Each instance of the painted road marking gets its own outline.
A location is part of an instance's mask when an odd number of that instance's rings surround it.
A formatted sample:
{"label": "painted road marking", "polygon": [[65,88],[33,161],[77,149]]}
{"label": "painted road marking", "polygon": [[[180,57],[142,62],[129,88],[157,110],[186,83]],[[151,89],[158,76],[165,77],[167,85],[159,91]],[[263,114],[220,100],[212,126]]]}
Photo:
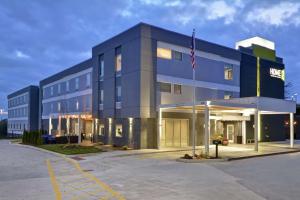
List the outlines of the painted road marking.
{"label": "painted road marking", "polygon": [[56,200],[61,200],[62,198],[62,197],[57,181],[52,167],[49,159],[46,160],[49,175],[50,177],[51,183],[53,187],[56,198]]}
{"label": "painted road marking", "polygon": [[47,160],[48,171],[55,194],[56,200],[67,199],[84,199],[88,198],[109,199],[111,198],[119,200],[125,200],[125,198],[120,194],[105,183],[97,178],[87,170],[83,169],[78,162],[74,160],[64,156],[59,156],[64,159]]}
{"label": "painted road marking", "polygon": [[89,179],[94,181],[105,190],[107,191],[113,196],[119,200],[125,200],[125,198],[120,194],[116,191],[111,188],[111,187],[100,180],[93,175],[89,172],[82,169],[80,165],[77,161],[68,158],[64,158],[66,159],[74,165],[78,171],[80,171],[85,177],[89,178]]}

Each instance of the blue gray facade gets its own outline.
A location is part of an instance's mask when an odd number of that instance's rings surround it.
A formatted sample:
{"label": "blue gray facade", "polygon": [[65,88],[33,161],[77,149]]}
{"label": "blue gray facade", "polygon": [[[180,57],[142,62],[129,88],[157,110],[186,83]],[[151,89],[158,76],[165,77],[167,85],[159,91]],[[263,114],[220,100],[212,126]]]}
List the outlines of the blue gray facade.
{"label": "blue gray facade", "polygon": [[7,127],[9,135],[21,135],[25,131],[33,131],[38,130],[38,108],[37,106],[39,101],[38,96],[39,98],[39,91],[38,86],[29,86],[13,93],[8,95],[7,99],[8,101],[8,123]]}
{"label": "blue gray facade", "polygon": [[[157,148],[160,142],[166,146],[190,146],[192,142],[191,138],[192,120],[192,112],[162,112],[163,125],[158,125],[159,107],[165,104],[170,105],[193,101],[193,88],[196,88],[195,101],[202,101],[257,96],[257,64],[256,60],[260,52],[267,52],[267,56],[260,59],[261,71],[261,96],[284,99],[284,80],[270,78],[270,68],[284,70],[283,60],[275,55],[275,50],[268,54],[269,49],[246,47],[241,47],[233,49],[196,38],[196,69],[194,82],[191,64],[190,51],[191,37],[147,24],[141,23],[97,45],[92,48],[92,58],[41,81],[39,88],[39,128],[44,130],[49,134],[58,136],[83,134],[92,141],[112,145],[121,146],[125,145],[134,148]],[[211,124],[216,128],[211,133],[221,133],[227,136],[228,127],[234,129],[236,133],[233,142],[238,142],[242,129],[242,121],[233,122],[212,120]],[[204,113],[199,112],[197,116],[197,145],[202,145]],[[247,128],[249,140],[253,135],[250,117]],[[272,124],[274,119],[266,117],[263,126],[268,123]],[[162,126],[164,135],[159,135],[158,126]],[[282,139],[280,132],[273,140]],[[279,124],[281,119],[274,120]],[[276,89],[271,86],[276,85]]]}

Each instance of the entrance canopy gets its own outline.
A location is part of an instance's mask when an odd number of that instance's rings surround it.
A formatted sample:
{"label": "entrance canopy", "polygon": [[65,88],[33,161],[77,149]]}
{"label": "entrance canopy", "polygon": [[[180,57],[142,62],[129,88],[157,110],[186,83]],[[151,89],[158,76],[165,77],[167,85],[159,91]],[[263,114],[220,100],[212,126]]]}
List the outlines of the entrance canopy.
{"label": "entrance canopy", "polygon": [[[264,97],[246,97],[244,98],[235,98],[226,100],[220,99],[221,100],[199,101],[195,102],[195,110],[198,112],[203,112],[205,115],[205,125],[204,123],[205,131],[205,148],[206,154],[208,154],[209,148],[210,122],[210,118],[211,120],[215,116],[211,116],[211,114],[218,114],[222,113],[227,114],[241,114],[240,119],[243,119],[244,116],[254,115],[254,132],[255,150],[258,151],[258,142],[260,134],[260,115],[271,114],[290,114],[290,144],[292,148],[294,144],[294,138],[293,115],[296,111],[296,103],[295,101],[279,99]],[[161,124],[162,112],[168,111],[169,112],[188,112],[192,111],[193,107],[193,102],[188,102],[184,103],[168,104],[163,104],[159,106],[159,138],[161,134]]]}
{"label": "entrance canopy", "polygon": [[[222,112],[240,113],[244,113],[255,114],[255,110],[258,110],[262,114],[287,114],[296,112],[296,103],[295,101],[279,99],[264,97],[245,97],[243,98],[235,98],[226,100],[220,99],[222,100],[200,101],[195,102],[195,109],[199,111],[204,111],[206,106],[210,107],[209,108],[210,112],[217,112],[224,111]],[[192,109],[193,104],[191,101],[186,103],[170,104],[163,104],[158,107],[163,110],[165,109],[177,111],[181,110],[183,111]]]}

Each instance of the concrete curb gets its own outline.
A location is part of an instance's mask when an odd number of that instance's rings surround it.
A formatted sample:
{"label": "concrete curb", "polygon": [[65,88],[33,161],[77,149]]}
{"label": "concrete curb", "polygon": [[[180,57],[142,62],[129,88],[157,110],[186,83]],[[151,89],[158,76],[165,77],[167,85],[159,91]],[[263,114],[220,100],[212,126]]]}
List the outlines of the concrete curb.
{"label": "concrete curb", "polygon": [[32,149],[43,152],[52,154],[53,155],[61,157],[66,157],[73,156],[75,155],[68,155],[62,154],[55,152],[40,148],[34,146],[21,144],[15,143],[11,143],[9,144],[18,146]]}
{"label": "concrete curb", "polygon": [[283,152],[277,152],[265,154],[258,155],[254,155],[239,157],[231,158],[227,158],[229,162],[230,161],[240,160],[247,159],[260,157],[264,157],[273,156],[286,154],[299,153],[300,151],[300,149],[296,150]]}
{"label": "concrete curb", "polygon": [[175,160],[178,162],[189,163],[211,163],[220,162],[224,162],[228,161],[228,158],[211,159],[186,159],[180,158]]}

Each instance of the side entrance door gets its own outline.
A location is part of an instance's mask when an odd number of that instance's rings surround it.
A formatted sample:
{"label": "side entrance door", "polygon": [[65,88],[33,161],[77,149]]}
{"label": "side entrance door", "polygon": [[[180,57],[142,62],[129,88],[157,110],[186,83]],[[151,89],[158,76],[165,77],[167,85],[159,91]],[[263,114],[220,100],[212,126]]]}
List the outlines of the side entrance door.
{"label": "side entrance door", "polygon": [[234,141],[234,125],[232,124],[227,124],[227,138],[229,142],[233,143]]}

